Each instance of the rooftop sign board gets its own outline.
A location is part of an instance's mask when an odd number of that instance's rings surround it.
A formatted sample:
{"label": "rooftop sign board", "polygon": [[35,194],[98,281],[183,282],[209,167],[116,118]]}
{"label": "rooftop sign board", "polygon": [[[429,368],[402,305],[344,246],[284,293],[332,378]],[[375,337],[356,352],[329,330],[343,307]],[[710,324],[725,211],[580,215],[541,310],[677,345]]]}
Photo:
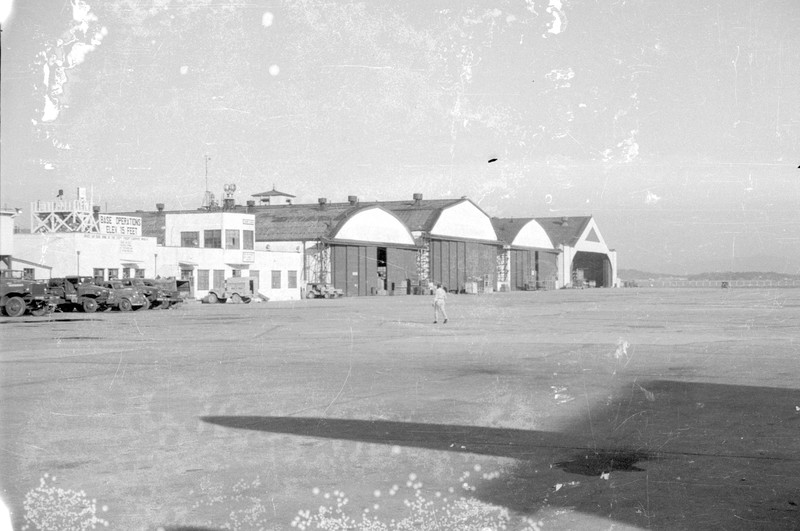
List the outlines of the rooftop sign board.
{"label": "rooftop sign board", "polygon": [[130,235],[135,236],[141,236],[142,230],[142,219],[138,217],[120,216],[114,215],[100,214],[98,218],[100,233],[105,234]]}

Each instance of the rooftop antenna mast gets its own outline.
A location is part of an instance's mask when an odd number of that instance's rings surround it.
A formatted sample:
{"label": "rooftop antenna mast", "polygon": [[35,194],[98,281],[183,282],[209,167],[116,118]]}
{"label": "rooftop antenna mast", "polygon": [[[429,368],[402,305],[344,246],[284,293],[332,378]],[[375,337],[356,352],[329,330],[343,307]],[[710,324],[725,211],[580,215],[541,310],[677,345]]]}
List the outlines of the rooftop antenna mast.
{"label": "rooftop antenna mast", "polygon": [[207,155],[204,155],[205,169],[205,191],[203,201],[203,208],[210,209],[208,210],[215,208],[216,204],[214,196],[209,190],[208,185],[208,164],[211,158]]}
{"label": "rooftop antenna mast", "polygon": [[205,164],[205,191],[207,192],[209,191],[208,184],[208,163],[210,159],[211,158],[207,155],[204,156]]}

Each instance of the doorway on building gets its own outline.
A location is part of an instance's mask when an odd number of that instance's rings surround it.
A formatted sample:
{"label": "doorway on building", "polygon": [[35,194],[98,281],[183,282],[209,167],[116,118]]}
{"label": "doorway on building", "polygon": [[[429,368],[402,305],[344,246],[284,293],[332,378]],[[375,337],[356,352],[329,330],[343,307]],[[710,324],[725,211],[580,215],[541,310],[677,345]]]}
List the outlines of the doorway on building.
{"label": "doorway on building", "polygon": [[377,273],[379,280],[380,289],[384,290],[388,290],[387,281],[387,247],[376,247],[376,255]]}
{"label": "doorway on building", "polygon": [[195,294],[194,280],[193,273],[193,269],[181,269],[181,280],[188,281],[189,289],[190,287],[189,294],[189,298],[194,298]]}

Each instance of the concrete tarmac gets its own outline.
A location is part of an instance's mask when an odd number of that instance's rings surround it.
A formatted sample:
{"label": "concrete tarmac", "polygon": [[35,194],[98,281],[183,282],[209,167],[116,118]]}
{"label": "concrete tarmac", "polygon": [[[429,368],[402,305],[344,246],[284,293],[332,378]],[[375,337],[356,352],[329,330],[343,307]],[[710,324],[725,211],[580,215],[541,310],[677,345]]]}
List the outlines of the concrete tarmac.
{"label": "concrete tarmac", "polygon": [[568,290],[449,296],[447,324],[433,324],[432,296],[372,297],[238,305],[187,304],[168,311],[77,313],[0,320],[0,430],[0,496],[10,508],[16,529],[89,529],[90,523],[118,530],[336,529],[800,529],[800,289],[641,289]]}

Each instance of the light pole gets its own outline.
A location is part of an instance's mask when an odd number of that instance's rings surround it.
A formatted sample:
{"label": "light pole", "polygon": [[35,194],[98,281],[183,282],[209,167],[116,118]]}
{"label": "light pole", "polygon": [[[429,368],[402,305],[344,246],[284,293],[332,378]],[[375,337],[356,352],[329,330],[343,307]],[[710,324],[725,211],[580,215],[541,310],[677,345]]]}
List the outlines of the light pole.
{"label": "light pole", "polygon": [[155,253],[154,256],[154,274],[157,278],[158,274],[157,271],[157,267],[158,253]]}
{"label": "light pole", "polygon": [[77,271],[76,273],[79,277],[80,275],[80,250],[76,250],[77,260]]}

